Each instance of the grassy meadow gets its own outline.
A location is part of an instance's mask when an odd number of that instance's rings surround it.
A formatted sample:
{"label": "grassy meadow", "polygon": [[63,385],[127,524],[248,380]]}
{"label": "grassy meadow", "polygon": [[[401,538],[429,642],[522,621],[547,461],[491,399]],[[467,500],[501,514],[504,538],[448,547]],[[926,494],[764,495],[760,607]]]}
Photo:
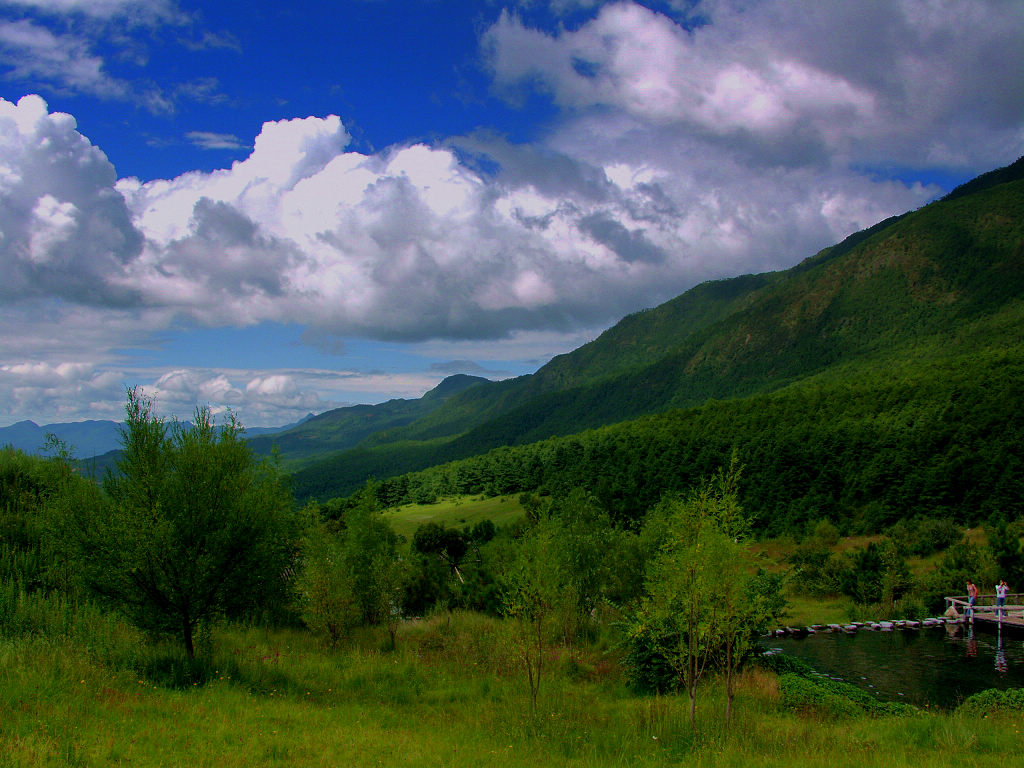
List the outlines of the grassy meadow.
{"label": "grassy meadow", "polygon": [[460,496],[445,498],[433,504],[410,504],[388,509],[384,514],[394,531],[410,540],[417,527],[424,523],[433,522],[453,528],[461,528],[474,525],[486,519],[490,520],[497,526],[506,526],[512,524],[525,513],[516,496],[507,495],[494,497],[476,496]]}
{"label": "grassy meadow", "polygon": [[203,660],[190,670],[174,648],[144,643],[126,627],[87,612],[62,640],[30,636],[0,641],[0,765],[325,766],[482,766],[662,766],[684,764],[707,766],[826,764],[838,766],[1002,765],[1019,753],[1021,713],[988,717],[929,712],[907,717],[840,716],[784,706],[774,674],[754,668],[740,679],[732,724],[724,723],[724,686],[712,679],[700,691],[696,728],[689,727],[685,697],[636,696],[627,690],[617,670],[614,649],[599,641],[587,648],[551,648],[537,709],[532,711],[504,622],[471,614],[438,615],[402,626],[396,651],[384,651],[384,636],[366,630],[338,649],[325,648],[305,632],[221,626],[205,639]]}

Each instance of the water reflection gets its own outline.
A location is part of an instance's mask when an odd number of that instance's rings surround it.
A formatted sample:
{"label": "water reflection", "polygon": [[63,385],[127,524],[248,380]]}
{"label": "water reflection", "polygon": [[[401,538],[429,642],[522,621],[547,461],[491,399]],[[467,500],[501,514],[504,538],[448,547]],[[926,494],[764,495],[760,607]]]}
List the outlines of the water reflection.
{"label": "water reflection", "polygon": [[998,637],[998,643],[995,658],[995,669],[1000,673],[1006,673],[1008,670],[1008,664],[1003,644],[1003,640],[1001,634]]}
{"label": "water reflection", "polygon": [[923,706],[953,707],[971,694],[990,688],[1024,687],[1024,640],[999,633],[978,632],[971,626],[958,625],[941,628],[884,632],[862,631],[855,634],[823,633],[802,638],[774,638],[769,644],[803,660],[824,674],[853,683],[887,701],[908,701]]}

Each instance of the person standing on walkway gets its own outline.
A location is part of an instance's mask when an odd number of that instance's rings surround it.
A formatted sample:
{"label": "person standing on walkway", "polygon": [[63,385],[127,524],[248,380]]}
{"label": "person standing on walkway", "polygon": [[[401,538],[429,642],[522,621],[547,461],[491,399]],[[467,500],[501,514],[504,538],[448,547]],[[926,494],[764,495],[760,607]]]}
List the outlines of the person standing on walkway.
{"label": "person standing on walkway", "polygon": [[1006,612],[1001,609],[1005,604],[1008,591],[1008,586],[1004,580],[1000,580],[999,584],[995,588],[996,593],[997,617],[1001,620]]}
{"label": "person standing on walkway", "polygon": [[967,612],[969,617],[973,620],[974,614],[974,608],[978,595],[978,589],[972,580],[968,579],[967,582],[968,610]]}

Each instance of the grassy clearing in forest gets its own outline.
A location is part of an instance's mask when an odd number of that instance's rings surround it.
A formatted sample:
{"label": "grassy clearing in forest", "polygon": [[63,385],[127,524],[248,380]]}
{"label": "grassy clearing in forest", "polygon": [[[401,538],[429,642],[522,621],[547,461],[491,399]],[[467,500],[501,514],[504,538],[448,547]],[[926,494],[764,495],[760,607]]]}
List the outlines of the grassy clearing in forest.
{"label": "grassy clearing in forest", "polygon": [[792,590],[788,590],[786,595],[787,603],[787,613],[784,620],[790,626],[803,627],[818,624],[847,623],[852,619],[851,612],[855,606],[851,598],[844,596],[818,597],[807,595],[797,594]]}
{"label": "grassy clearing in forest", "polygon": [[509,525],[522,516],[524,511],[515,495],[493,497],[469,496],[446,498],[432,504],[413,504],[387,510],[385,514],[394,531],[410,539],[417,527],[423,523],[432,522],[456,528],[474,525],[486,519],[490,520],[497,526]]}

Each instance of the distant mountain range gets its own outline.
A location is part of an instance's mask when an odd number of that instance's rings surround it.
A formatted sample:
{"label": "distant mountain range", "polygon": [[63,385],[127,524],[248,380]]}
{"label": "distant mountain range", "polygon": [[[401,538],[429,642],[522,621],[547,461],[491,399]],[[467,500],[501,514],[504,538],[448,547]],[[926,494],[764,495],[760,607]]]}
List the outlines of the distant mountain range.
{"label": "distant mountain range", "polygon": [[[6,427],[0,427],[0,446],[10,446],[30,454],[38,454],[42,452],[48,434],[52,434],[67,444],[76,458],[89,459],[120,449],[120,423],[107,420],[92,420],[77,422],[47,424],[41,426],[32,421],[25,420]],[[297,426],[314,415],[310,414],[301,421],[280,427],[246,428],[246,437],[254,437],[273,434]]]}
{"label": "distant mountain range", "polygon": [[37,454],[42,452],[48,434],[53,434],[73,448],[73,455],[79,457],[90,457],[102,454],[117,448],[119,439],[119,423],[103,420],[92,420],[80,422],[48,424],[41,426],[32,421],[25,420],[0,429],[0,445],[11,446],[26,453]]}

